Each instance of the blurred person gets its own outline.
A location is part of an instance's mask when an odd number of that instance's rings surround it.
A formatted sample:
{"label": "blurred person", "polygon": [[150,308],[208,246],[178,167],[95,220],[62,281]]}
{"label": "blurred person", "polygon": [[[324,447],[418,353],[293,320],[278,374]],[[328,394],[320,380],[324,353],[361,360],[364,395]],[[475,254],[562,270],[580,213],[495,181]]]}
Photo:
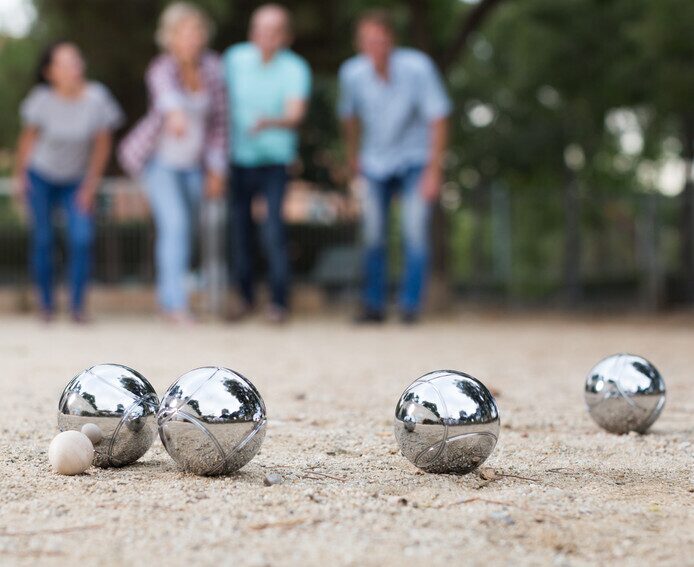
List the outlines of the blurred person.
{"label": "blurred person", "polygon": [[122,122],[122,111],[106,87],[99,83],[87,80],[83,56],[77,46],[67,41],[59,41],[48,47],[40,58],[36,85],[22,103],[20,111],[23,127],[19,140],[13,182],[16,194],[28,203],[33,229],[31,260],[33,276],[38,287],[42,318],[47,321],[54,319],[55,305],[53,290],[54,212],[59,208],[65,213],[69,256],[68,277],[70,284],[70,308],[73,321],[86,322],[85,299],[91,264],[91,253],[94,236],[94,206],[97,190],[110,157],[112,146],[112,132]]}
{"label": "blurred person", "polygon": [[219,57],[207,48],[211,32],[211,22],[202,10],[187,2],[175,2],[167,7],[160,17],[156,40],[162,51],[150,65],[146,73],[146,82],[150,99],[150,107],[146,115],[133,129],[122,143],[119,152],[121,164],[132,176],[141,180],[153,213],[157,235],[155,250],[158,303],[165,318],[173,323],[184,324],[192,321],[186,282],[191,260],[194,237],[202,198],[217,199],[223,195],[227,163],[227,101]]}
{"label": "blurred person", "polygon": [[267,4],[258,8],[251,17],[249,41],[230,47],[224,55],[225,76],[232,105],[230,115],[232,168],[229,201],[231,237],[235,277],[242,303],[231,315],[232,320],[249,314],[254,306],[252,239],[253,230],[252,201],[257,194],[265,198],[267,214],[262,226],[262,239],[269,266],[271,301],[267,314],[269,322],[282,323],[288,315],[289,297],[289,267],[286,237],[282,209],[288,178],[288,166],[297,159],[298,128],[305,116],[311,84],[311,71],[305,60],[288,48],[292,40],[291,19],[289,12],[279,5]]}
{"label": "blurred person", "polygon": [[399,302],[403,323],[414,323],[418,318],[428,276],[429,256],[429,232],[431,212],[442,182],[442,162],[447,140],[447,118],[452,107],[439,74],[430,58],[420,51],[396,47],[394,28],[387,12],[378,10],[365,13],[356,25],[356,44],[359,54],[344,62],[339,72],[340,92],[338,112],[343,124],[348,160],[353,176],[361,176],[367,181],[363,203],[363,226],[365,246],[364,270],[365,278],[361,307],[356,322],[377,323],[384,321],[387,297],[387,226],[391,201],[399,195],[402,202],[401,226],[404,241],[405,259]]}

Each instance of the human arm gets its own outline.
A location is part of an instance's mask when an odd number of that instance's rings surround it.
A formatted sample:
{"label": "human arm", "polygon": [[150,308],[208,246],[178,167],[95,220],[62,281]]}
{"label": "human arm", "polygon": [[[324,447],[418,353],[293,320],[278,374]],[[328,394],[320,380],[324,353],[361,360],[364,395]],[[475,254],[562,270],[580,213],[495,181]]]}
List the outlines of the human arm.
{"label": "human arm", "polygon": [[308,105],[305,99],[293,99],[286,102],[284,115],[276,118],[262,118],[257,121],[253,129],[254,134],[263,130],[272,128],[289,129],[297,129],[303,121],[305,117]]}
{"label": "human arm", "polygon": [[18,139],[16,154],[12,178],[12,188],[13,194],[18,200],[22,201],[26,194],[28,188],[27,173],[29,158],[38,137],[39,131],[37,126],[27,125],[22,130]]}
{"label": "human arm", "polygon": [[342,124],[343,136],[346,150],[347,160],[351,176],[354,177],[358,176],[360,172],[359,157],[360,123],[357,116],[351,116],[342,119]]}
{"label": "human arm", "polygon": [[430,152],[427,164],[422,176],[420,185],[422,193],[426,200],[433,201],[438,197],[443,179],[443,164],[445,152],[447,147],[449,130],[448,117],[451,111],[451,102],[448,96],[442,79],[433,62],[427,57],[423,56],[420,62],[419,79],[421,90],[419,104],[422,114],[427,117],[429,125]]}
{"label": "human arm", "polygon": [[18,140],[11,185],[14,196],[22,205],[29,186],[27,173],[31,160],[31,156],[45,122],[45,101],[46,89],[42,87],[35,87],[22,102],[19,113],[22,121],[22,128]]}
{"label": "human arm", "polygon": [[92,212],[97,191],[110,157],[113,141],[113,136],[110,130],[105,129],[96,133],[93,140],[87,171],[78,189],[77,198],[78,205],[83,212],[87,213]]}
{"label": "human arm", "polygon": [[422,175],[421,184],[421,190],[424,196],[427,201],[432,201],[436,199],[439,193],[442,184],[443,176],[443,159],[448,140],[448,119],[444,117],[433,120],[430,124],[430,130],[431,148],[429,160],[425,169]]}
{"label": "human arm", "polygon": [[205,193],[208,198],[215,199],[220,197],[224,194],[226,183],[229,138],[228,109],[228,94],[220,59],[216,55],[208,54],[203,61],[203,73],[205,77],[205,83],[210,95],[211,107],[207,122],[204,159],[206,172],[205,187]]}
{"label": "human arm", "polygon": [[177,75],[177,69],[176,64],[172,56],[164,54],[156,58],[151,64],[146,73],[146,82],[153,107],[164,117],[164,126],[168,132],[175,136],[183,136],[187,127],[187,118],[183,110],[183,95]]}
{"label": "human arm", "polygon": [[94,133],[90,141],[90,151],[86,170],[78,191],[77,198],[80,208],[87,213],[92,211],[96,194],[106,168],[109,162],[113,146],[113,131],[119,128],[124,120],[124,114],[118,102],[107,88],[96,82],[92,87],[99,102],[99,111],[98,118],[94,126]]}
{"label": "human arm", "polygon": [[339,72],[339,84],[338,113],[342,126],[342,131],[349,170],[352,177],[358,176],[360,172],[359,156],[361,132],[361,124],[358,117],[358,109],[355,85],[350,72],[350,63],[346,62],[341,68]]}
{"label": "human arm", "polygon": [[286,73],[286,95],[282,116],[263,116],[258,119],[252,130],[253,134],[268,129],[286,129],[293,130],[298,128],[306,117],[311,86],[311,71],[306,62],[302,60],[297,60],[292,62]]}

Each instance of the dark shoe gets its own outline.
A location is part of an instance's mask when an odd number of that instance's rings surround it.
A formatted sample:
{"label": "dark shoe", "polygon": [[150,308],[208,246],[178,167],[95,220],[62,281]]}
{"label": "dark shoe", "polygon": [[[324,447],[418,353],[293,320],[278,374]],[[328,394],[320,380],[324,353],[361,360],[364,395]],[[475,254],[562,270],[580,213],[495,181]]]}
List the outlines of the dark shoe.
{"label": "dark shoe", "polygon": [[55,312],[51,309],[43,308],[45,309],[41,309],[40,314],[40,318],[43,323],[50,323],[54,321],[55,319]]}
{"label": "dark shoe", "polygon": [[235,302],[228,310],[225,317],[226,321],[231,322],[238,322],[250,316],[253,311],[253,307],[249,303],[245,302]]}
{"label": "dark shoe", "polygon": [[170,325],[182,327],[187,327],[195,325],[196,321],[192,314],[185,310],[181,310],[179,311],[171,311],[162,313],[163,320]]}
{"label": "dark shoe", "polygon": [[382,311],[365,308],[355,316],[354,321],[355,324],[382,324],[385,320],[385,316]]}
{"label": "dark shoe", "polygon": [[419,316],[416,312],[410,311],[405,311],[401,313],[401,320],[402,324],[407,325],[413,325],[419,323]]}
{"label": "dark shoe", "polygon": [[88,316],[84,312],[80,311],[72,311],[71,316],[72,322],[77,325],[86,325],[91,322]]}

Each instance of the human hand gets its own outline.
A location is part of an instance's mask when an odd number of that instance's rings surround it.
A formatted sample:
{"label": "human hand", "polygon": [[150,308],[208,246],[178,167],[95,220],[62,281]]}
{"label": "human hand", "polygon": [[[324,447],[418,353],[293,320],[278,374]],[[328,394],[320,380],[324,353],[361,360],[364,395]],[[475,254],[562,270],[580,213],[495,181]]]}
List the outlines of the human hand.
{"label": "human hand", "polygon": [[251,134],[257,134],[264,130],[269,128],[273,126],[273,122],[269,119],[265,118],[259,118],[251,130]]}
{"label": "human hand", "polygon": [[215,200],[220,198],[224,195],[225,189],[225,177],[219,173],[209,172],[206,177],[205,184],[205,194],[208,199]]}
{"label": "human hand", "polygon": [[420,189],[425,200],[432,203],[438,196],[441,188],[443,175],[440,167],[435,165],[430,165],[423,171],[420,183]]}
{"label": "human hand", "polygon": [[18,201],[22,202],[25,200],[27,192],[28,192],[29,184],[28,180],[25,174],[19,174],[12,177],[11,182],[11,192],[13,197]]}
{"label": "human hand", "polygon": [[357,156],[350,156],[348,159],[349,174],[352,179],[359,177],[361,174],[361,170],[359,160]]}
{"label": "human hand", "polygon": [[188,125],[188,120],[186,114],[181,110],[173,110],[166,115],[166,121],[165,125],[166,131],[176,137],[182,137],[186,132]]}
{"label": "human hand", "polygon": [[11,182],[11,193],[13,201],[15,204],[20,215],[25,212],[28,190],[29,192],[29,182],[27,176],[24,174],[20,174],[12,177]]}
{"label": "human hand", "polygon": [[91,183],[84,182],[78,189],[76,197],[77,205],[84,214],[91,214],[94,208],[96,197],[96,186]]}

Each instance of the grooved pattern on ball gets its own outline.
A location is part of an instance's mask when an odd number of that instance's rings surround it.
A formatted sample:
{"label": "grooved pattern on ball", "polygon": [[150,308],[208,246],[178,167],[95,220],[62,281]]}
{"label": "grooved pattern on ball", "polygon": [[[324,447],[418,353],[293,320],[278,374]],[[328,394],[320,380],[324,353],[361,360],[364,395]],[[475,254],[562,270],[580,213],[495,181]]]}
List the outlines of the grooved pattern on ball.
{"label": "grooved pattern on ball", "polygon": [[232,472],[243,466],[253,458],[259,449],[265,434],[266,421],[264,404],[260,395],[251,382],[241,375],[229,369],[220,367],[203,367],[184,374],[169,388],[163,398],[158,417],[160,436],[167,450],[182,469],[201,475],[214,475]]}
{"label": "grooved pattern on ball", "polygon": [[138,372],[126,366],[115,364],[101,364],[90,367],[73,378],[60,396],[58,412],[58,427],[61,431],[70,430],[81,430],[86,423],[98,426],[102,438],[94,444],[94,464],[101,467],[124,466],[137,460],[148,450],[156,434],[155,415],[158,409],[158,398],[151,384]]}
{"label": "grooved pattern on ball", "polygon": [[184,469],[197,474],[217,474],[223,470],[226,460],[226,455],[223,449],[215,438],[205,426],[192,416],[182,411],[178,411],[160,422],[160,436],[166,450],[177,463]]}
{"label": "grooved pattern on ball", "polygon": [[639,356],[627,354],[616,354],[601,360],[588,374],[585,385],[585,399],[588,410],[595,422],[609,432],[621,434],[633,431],[644,433],[656,421],[665,404],[665,384],[657,369],[647,360]]}
{"label": "grooved pattern on ball", "polygon": [[156,434],[156,429],[153,425],[158,407],[158,400],[156,396],[148,395],[134,402],[126,411],[113,434],[108,450],[107,457],[111,466],[117,467],[124,466],[143,456],[151,445]]}
{"label": "grooved pattern on ball", "polygon": [[417,380],[404,391],[396,408],[394,424],[395,434],[403,455],[420,468],[429,472],[452,472],[465,473],[479,466],[491,453],[497,441],[499,429],[498,412],[493,398],[485,386],[472,377],[456,371],[435,371]]}
{"label": "grooved pattern on ball", "polygon": [[[439,428],[441,436],[439,441],[418,454],[414,460],[414,464],[424,469],[437,459],[445,449],[445,441],[448,435],[448,429],[445,423],[445,419],[449,417],[448,410],[446,406],[445,401],[436,387],[435,384],[427,383],[427,387],[434,393],[441,406],[442,410],[439,417],[444,419],[444,423],[443,428]],[[422,383],[431,382],[430,380]],[[434,450],[435,446],[439,449]]]}

